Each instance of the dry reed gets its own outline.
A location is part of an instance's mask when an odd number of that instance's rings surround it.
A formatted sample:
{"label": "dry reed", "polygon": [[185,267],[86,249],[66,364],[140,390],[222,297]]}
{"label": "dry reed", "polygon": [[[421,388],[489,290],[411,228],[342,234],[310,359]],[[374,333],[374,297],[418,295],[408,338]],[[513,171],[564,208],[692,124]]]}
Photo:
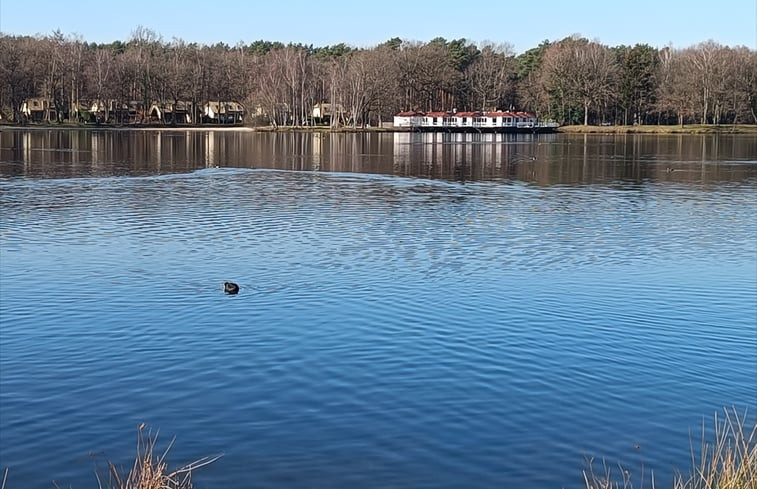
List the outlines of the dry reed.
{"label": "dry reed", "polygon": [[214,462],[222,456],[205,457],[171,471],[165,458],[173,445],[175,436],[161,455],[157,455],[155,448],[158,437],[158,433],[153,434],[151,430],[145,432],[145,424],[143,423],[138,426],[137,451],[134,462],[128,473],[120,473],[114,464],[108,460],[107,482],[104,487],[102,477],[95,471],[99,489],[152,489],[192,489],[192,475],[193,471]]}
{"label": "dry reed", "polygon": [[691,449],[691,469],[687,478],[678,473],[675,480],[675,489],[712,489],[716,488],[729,489],[757,489],[757,422],[752,421],[752,427],[748,428],[747,412],[740,413],[736,408],[724,410],[724,417],[720,419],[717,412],[714,417],[714,439],[711,443],[707,441],[705,423],[703,422],[701,430],[701,440],[698,454],[696,453],[692,436]]}
{"label": "dry reed", "polygon": [[[673,489],[757,489],[757,419],[748,420],[747,412],[740,413],[736,408],[724,409],[724,417],[714,414],[713,441],[708,441],[706,425],[703,420],[699,446],[695,447],[693,434],[690,434],[691,467],[686,477],[679,471],[674,475]],[[583,476],[586,489],[633,489],[635,485],[630,472],[619,464],[616,473],[603,459],[601,471],[595,472],[593,459],[588,457]],[[640,478],[636,481],[638,489],[655,489],[655,474],[651,470],[647,481],[644,475],[644,467],[642,463]]]}

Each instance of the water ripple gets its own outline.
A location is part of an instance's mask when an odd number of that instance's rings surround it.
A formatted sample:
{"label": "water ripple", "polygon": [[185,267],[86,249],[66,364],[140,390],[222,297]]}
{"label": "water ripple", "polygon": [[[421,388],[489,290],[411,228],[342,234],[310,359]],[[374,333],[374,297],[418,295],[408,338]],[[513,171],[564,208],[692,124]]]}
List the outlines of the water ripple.
{"label": "water ripple", "polygon": [[[244,480],[257,487],[502,487],[572,487],[584,453],[626,460],[637,442],[650,447],[650,460],[677,460],[691,423],[722,405],[745,404],[755,407],[756,253],[754,183],[703,188],[685,184],[537,186],[498,182],[463,183],[353,174],[210,168],[183,174],[136,177],[1,181],[2,245],[0,360],[3,462],[24,486],[45,486],[51,477],[79,487],[91,484],[91,462],[85,454],[108,447],[108,456],[127,462],[133,448],[124,439],[141,420],[179,437],[173,455],[182,460],[222,451],[228,455],[196,479],[212,487],[236,487]],[[225,279],[240,283],[241,294],[227,297],[220,288]],[[46,461],[29,466],[42,452]]]}

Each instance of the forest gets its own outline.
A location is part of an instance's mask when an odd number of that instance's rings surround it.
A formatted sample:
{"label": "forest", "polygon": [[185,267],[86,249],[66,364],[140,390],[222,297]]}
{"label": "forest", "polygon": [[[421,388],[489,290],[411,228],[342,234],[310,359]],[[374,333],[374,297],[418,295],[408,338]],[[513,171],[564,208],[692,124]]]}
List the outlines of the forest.
{"label": "forest", "polygon": [[436,38],[426,42],[393,38],[372,48],[357,48],[344,44],[320,47],[262,40],[233,46],[189,43],[177,38],[165,42],[159,34],[140,25],[126,42],[98,44],[57,31],[45,36],[17,36],[0,34],[0,119],[19,123],[23,101],[41,96],[55,103],[57,121],[74,119],[78,108],[95,101],[140,102],[144,107],[155,101],[189,101],[196,106],[212,101],[237,101],[246,108],[246,124],[309,125],[314,104],[328,103],[342,108],[329,124],[362,127],[388,121],[399,111],[425,111],[518,109],[567,125],[578,124],[648,125],[653,124],[757,124],[757,52],[747,47],[728,47],[711,40],[683,48],[655,48],[645,44],[608,46],[578,35],[542,43],[516,56],[509,43],[475,43],[465,39]]}

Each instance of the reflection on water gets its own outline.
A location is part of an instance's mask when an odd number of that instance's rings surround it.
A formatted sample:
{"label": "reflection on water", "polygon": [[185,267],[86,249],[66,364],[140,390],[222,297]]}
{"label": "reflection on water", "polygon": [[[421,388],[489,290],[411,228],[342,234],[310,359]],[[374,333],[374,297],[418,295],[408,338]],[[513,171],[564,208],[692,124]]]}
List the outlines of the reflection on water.
{"label": "reflection on water", "polygon": [[0,176],[55,177],[165,174],[214,167],[266,168],[313,171],[369,173],[466,181],[495,180],[518,180],[542,185],[652,180],[688,182],[737,181],[757,175],[757,139],[743,135],[589,135],[544,134],[538,135],[427,133],[354,133],[152,130],[3,130],[0,134]]}

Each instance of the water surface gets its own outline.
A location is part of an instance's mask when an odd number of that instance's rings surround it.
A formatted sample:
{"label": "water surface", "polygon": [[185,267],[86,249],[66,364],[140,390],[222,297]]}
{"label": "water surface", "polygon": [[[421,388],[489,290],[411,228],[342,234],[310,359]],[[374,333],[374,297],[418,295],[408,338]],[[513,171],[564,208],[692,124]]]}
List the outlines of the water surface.
{"label": "water surface", "polygon": [[[699,136],[499,136],[392,134],[282,134],[125,131],[0,131],[1,266],[0,293],[0,465],[10,467],[8,487],[93,486],[95,463],[110,459],[129,466],[139,422],[160,430],[163,445],[177,435],[170,459],[174,465],[222,452],[225,457],[195,474],[197,487],[338,488],[580,487],[584,455],[624,462],[637,477],[641,464],[656,471],[658,484],[688,462],[689,432],[715,411],[732,404],[757,413],[757,143],[747,138]],[[221,282],[234,279],[243,288],[238,296],[223,295]]]}

